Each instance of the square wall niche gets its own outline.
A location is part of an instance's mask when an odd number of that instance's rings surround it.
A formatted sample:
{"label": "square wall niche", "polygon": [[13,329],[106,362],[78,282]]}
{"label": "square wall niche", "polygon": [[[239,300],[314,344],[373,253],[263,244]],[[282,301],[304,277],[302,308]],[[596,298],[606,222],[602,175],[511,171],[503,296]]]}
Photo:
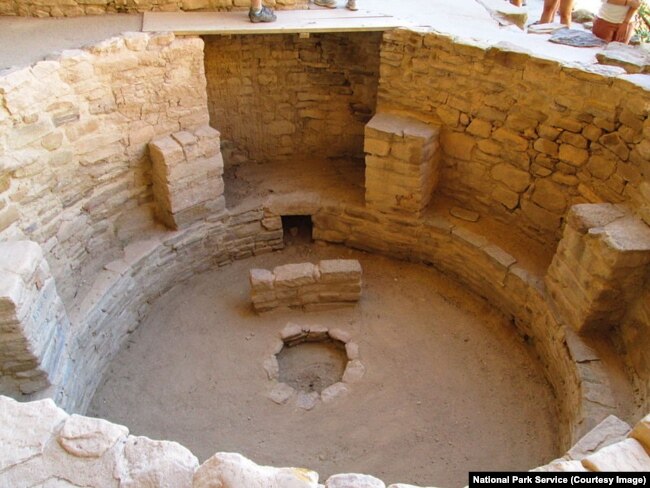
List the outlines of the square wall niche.
{"label": "square wall niche", "polygon": [[305,156],[322,160],[351,157],[363,158],[364,126],[375,113],[379,72],[379,56],[382,32],[312,34],[305,38],[295,34],[204,36],[208,102],[211,125],[221,132],[223,152],[226,166],[247,161],[266,162],[282,160],[297,160]]}

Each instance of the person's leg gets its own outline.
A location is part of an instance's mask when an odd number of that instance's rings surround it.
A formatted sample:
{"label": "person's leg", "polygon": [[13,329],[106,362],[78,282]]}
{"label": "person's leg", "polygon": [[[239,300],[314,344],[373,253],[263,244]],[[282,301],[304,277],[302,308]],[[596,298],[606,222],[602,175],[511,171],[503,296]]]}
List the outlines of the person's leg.
{"label": "person's leg", "polygon": [[560,11],[560,22],[568,27],[572,26],[571,25],[573,6],[573,0],[560,0],[559,13]]}
{"label": "person's leg", "polygon": [[592,32],[594,35],[607,42],[611,42],[614,38],[618,25],[619,24],[614,24],[599,18],[600,17],[595,17],[593,23]]}
{"label": "person's leg", "polygon": [[262,0],[251,0],[251,6],[249,12],[249,17],[250,21],[254,23],[265,22],[272,22],[276,20],[276,17],[272,10],[266,7],[262,6]]}
{"label": "person's leg", "polygon": [[557,11],[559,2],[561,0],[544,0],[544,6],[542,14],[539,23],[543,24],[546,23],[550,23],[554,21],[555,15]]}

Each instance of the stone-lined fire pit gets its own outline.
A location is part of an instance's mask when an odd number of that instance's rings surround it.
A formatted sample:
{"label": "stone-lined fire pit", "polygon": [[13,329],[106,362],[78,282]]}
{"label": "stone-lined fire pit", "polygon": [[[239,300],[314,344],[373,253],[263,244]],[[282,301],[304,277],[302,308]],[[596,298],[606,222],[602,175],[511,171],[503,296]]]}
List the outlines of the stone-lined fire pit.
{"label": "stone-lined fire pit", "polygon": [[[359,358],[359,348],[357,343],[351,341],[351,336],[347,331],[336,328],[331,329],[321,326],[307,326],[288,323],[280,333],[280,339],[273,345],[272,354],[266,358],[263,365],[269,379],[273,384],[267,396],[276,404],[285,404],[292,400],[295,406],[307,410],[314,408],[320,400],[327,403],[350,392],[350,385],[359,381],[365,373],[365,367]],[[287,361],[283,358],[292,352],[292,348],[317,344],[324,346],[326,350],[321,349],[319,353],[322,362],[306,367],[304,371],[294,369],[300,361]],[[345,367],[340,369],[337,376],[337,363],[340,359],[345,362]],[[307,350],[302,354],[310,354]],[[320,375],[318,369],[322,369]]]}

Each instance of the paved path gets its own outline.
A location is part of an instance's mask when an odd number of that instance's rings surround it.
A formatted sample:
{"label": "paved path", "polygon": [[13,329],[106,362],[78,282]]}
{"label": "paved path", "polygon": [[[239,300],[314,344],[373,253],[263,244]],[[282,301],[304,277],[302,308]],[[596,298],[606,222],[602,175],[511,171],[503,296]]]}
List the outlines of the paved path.
{"label": "paved path", "polygon": [[[415,26],[472,40],[486,46],[504,42],[513,44],[542,56],[569,61],[593,63],[597,49],[572,48],[549,43],[546,36],[527,34],[515,26],[499,26],[485,7],[475,0],[359,0],[359,7],[365,11],[379,15],[389,15],[408,26]],[[67,19],[47,19],[0,17],[0,68],[29,65],[56,51],[79,47],[127,31],[140,31],[142,27],[142,14],[118,14]],[[541,9],[542,0],[528,0],[529,21],[537,20]],[[241,15],[245,20],[247,12],[237,12],[226,16]],[[593,2],[598,0],[577,0],[576,7],[585,2]],[[289,13],[280,11],[277,15],[282,16]],[[342,9],[336,14],[343,14],[348,11]],[[342,8],[345,0],[339,0]]]}

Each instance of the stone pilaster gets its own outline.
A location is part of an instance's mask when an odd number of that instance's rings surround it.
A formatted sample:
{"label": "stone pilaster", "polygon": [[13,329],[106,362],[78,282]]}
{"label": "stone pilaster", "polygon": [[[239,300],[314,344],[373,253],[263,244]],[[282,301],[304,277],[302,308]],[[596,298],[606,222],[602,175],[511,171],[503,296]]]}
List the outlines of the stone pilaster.
{"label": "stone pilaster", "polygon": [[69,331],[70,326],[64,306],[57,292],[55,283],[40,246],[31,241],[0,242],[0,392],[12,395],[34,393],[53,385],[66,345],[66,336]]}
{"label": "stone pilaster", "polygon": [[164,224],[173,229],[184,228],[196,222],[218,214],[225,209],[223,174],[223,161],[219,144],[219,132],[208,126],[203,126],[193,132],[181,131],[153,141],[149,145],[153,166],[153,191],[156,204],[156,215]]}
{"label": "stone pilaster", "polygon": [[605,329],[621,320],[624,316],[628,307],[642,289],[650,261],[650,229],[645,223],[621,206],[606,204],[580,204],[572,207],[568,215],[562,239],[545,278],[547,288],[554,304],[570,325],[579,333]]}
{"label": "stone pilaster", "polygon": [[385,212],[418,215],[427,206],[438,181],[439,161],[439,129],[412,118],[386,114],[376,114],[366,126],[364,147],[366,155],[365,187],[366,205]]}

